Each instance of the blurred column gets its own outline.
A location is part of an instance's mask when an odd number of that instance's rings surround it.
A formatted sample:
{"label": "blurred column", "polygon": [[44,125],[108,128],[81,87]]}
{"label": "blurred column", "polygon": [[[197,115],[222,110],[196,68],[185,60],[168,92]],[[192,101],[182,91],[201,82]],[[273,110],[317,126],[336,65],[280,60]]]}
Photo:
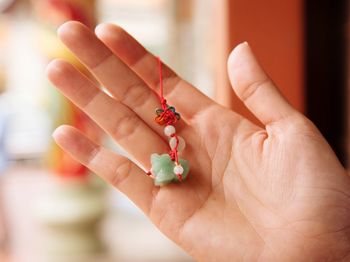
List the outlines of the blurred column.
{"label": "blurred column", "polygon": [[[72,55],[70,51],[63,46],[56,36],[56,29],[63,23],[69,20],[73,20],[80,21],[92,29],[95,25],[95,0],[32,0],[36,17],[38,21],[39,37],[38,45],[46,57],[48,61],[54,58],[62,58],[68,61],[85,73],[90,76],[90,75],[83,65]],[[48,107],[54,127],[64,124],[70,124],[80,129],[94,140],[98,139],[99,135],[99,129],[94,125],[90,119],[70,102],[57,92],[54,87],[49,87],[50,95],[48,102]],[[87,174],[87,169],[61,150],[54,142],[51,146],[47,159],[50,166],[58,175],[68,177],[79,176],[83,176]]]}

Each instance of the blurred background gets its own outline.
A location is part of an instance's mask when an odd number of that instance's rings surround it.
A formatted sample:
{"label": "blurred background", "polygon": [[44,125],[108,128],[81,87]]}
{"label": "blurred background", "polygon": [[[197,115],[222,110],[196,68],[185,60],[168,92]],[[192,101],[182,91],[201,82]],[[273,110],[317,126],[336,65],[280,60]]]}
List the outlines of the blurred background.
{"label": "blurred background", "polygon": [[346,167],[350,161],[349,122],[349,77],[348,62],[349,8],[347,0],[272,0],[266,1],[250,0],[23,0],[0,0],[0,262],[43,261],[194,261],[173,243],[164,237],[129,200],[111,188],[59,149],[51,140],[51,133],[59,124],[70,124],[76,126],[95,140],[123,154],[122,150],[108,138],[83,114],[55,90],[47,80],[44,73],[45,65],[53,58],[60,57],[68,60],[90,77],[87,71],[57,39],[56,30],[59,25],[68,20],[78,20],[92,28],[99,22],[109,22],[118,24],[127,30],[149,50],[159,56],[180,75],[213,99],[258,123],[234,94],[227,78],[226,60],[233,47],[242,41],[248,41],[262,65],[293,106],[313,120],[328,140],[341,161]]}

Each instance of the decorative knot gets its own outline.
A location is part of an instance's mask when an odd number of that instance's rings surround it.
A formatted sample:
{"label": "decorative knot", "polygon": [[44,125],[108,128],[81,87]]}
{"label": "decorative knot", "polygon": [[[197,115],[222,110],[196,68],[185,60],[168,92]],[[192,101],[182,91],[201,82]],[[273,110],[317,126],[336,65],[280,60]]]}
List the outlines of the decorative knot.
{"label": "decorative knot", "polygon": [[156,113],[157,115],[155,119],[156,122],[160,125],[171,125],[175,124],[179,119],[180,121],[180,114],[177,112],[176,111],[174,107],[166,105],[167,107],[165,110],[161,108],[156,109]]}

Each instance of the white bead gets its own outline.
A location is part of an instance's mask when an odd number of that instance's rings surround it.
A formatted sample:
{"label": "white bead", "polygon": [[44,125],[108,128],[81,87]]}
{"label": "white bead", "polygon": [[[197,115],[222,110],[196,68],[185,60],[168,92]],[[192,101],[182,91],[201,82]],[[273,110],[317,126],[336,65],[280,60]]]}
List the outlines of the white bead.
{"label": "white bead", "polygon": [[[179,141],[178,148],[177,147],[178,152],[180,152],[185,148],[186,144],[183,138],[179,136],[178,137]],[[169,141],[170,148],[173,149],[175,148],[176,144],[176,139],[175,137],[171,137]]]}
{"label": "white bead", "polygon": [[179,175],[183,174],[184,170],[182,166],[180,165],[176,165],[174,168],[174,174]]}
{"label": "white bead", "polygon": [[175,133],[176,131],[175,127],[171,125],[167,125],[164,129],[164,134],[169,137]]}

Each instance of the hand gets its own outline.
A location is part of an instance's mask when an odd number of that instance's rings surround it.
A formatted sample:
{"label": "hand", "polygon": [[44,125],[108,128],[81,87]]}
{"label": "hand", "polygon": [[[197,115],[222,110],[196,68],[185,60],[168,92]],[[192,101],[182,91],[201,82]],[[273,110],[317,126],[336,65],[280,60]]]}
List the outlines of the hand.
{"label": "hand", "polygon": [[187,145],[182,157],[189,160],[191,167],[189,177],[185,182],[157,188],[143,170],[150,170],[150,154],[168,152],[167,140],[163,133],[163,128],[154,122],[154,109],[159,107],[158,96],[152,91],[158,89],[159,80],[157,60],[129,35],[119,27],[107,24],[99,26],[94,33],[77,22],[69,22],[60,27],[58,34],[63,43],[86,65],[111,95],[104,93],[92,82],[67,62],[60,60],[52,61],[47,69],[48,77],[64,95],[84,111],[130,154],[134,162],[94,143],[73,127],[61,126],[53,133],[56,142],[80,162],[124,193],[150,218],[159,229],[198,261],[316,261],[349,259],[350,243],[350,179],[325,140],[311,122],[289,105],[257,63],[248,45],[244,43],[235,48],[228,61],[228,71],[235,92],[256,117],[260,120],[264,128],[257,126],[238,114],[218,105],[164,66],[164,91],[166,99],[182,114],[182,120],[176,125],[177,133],[185,138]]}

